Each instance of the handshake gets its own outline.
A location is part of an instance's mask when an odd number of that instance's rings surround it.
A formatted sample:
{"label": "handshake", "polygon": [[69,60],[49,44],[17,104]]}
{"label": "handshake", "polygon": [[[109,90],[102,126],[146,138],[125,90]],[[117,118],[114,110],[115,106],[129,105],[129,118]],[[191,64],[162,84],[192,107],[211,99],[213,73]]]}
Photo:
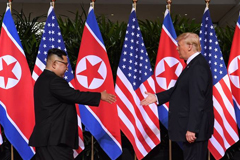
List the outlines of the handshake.
{"label": "handshake", "polygon": [[[153,103],[157,102],[157,98],[156,95],[148,92],[145,92],[146,95],[147,93],[147,97],[143,99],[140,103],[140,104],[146,106],[144,105],[149,105]],[[112,94],[107,93],[106,90],[102,92],[101,93],[101,100],[105,101],[111,104],[116,102],[116,96]]]}

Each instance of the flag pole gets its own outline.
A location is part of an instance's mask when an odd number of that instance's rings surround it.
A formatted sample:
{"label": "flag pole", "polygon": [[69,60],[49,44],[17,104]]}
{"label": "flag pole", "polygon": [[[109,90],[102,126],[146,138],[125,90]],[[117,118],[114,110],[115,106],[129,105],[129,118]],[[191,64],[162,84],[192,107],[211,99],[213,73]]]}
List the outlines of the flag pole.
{"label": "flag pole", "polygon": [[[91,137],[91,160],[94,160],[94,138],[92,134]],[[90,5],[94,10],[94,5],[96,0],[90,0]]]}
{"label": "flag pole", "polygon": [[[132,7],[134,7],[136,13],[137,1],[139,0],[133,0],[133,4]],[[135,151],[134,154],[134,160],[137,160],[137,157]]]}
{"label": "flag pole", "polygon": [[91,160],[94,160],[94,138],[91,134]]}
{"label": "flag pole", "polygon": [[135,9],[135,13],[136,11],[137,1],[139,0],[133,0],[133,6]]}
{"label": "flag pole", "polygon": [[[172,142],[169,138],[169,160],[172,160]],[[169,14],[171,10],[171,6],[172,0],[166,0],[167,4],[167,9],[169,10]]]}
{"label": "flag pole", "polygon": [[208,8],[209,8],[209,4],[211,0],[205,0],[206,6]]}
{"label": "flag pole", "polygon": [[[209,8],[209,4],[211,0],[205,0],[206,6],[208,8]],[[208,160],[212,159],[211,158],[210,155],[210,151],[208,149]]]}
{"label": "flag pole", "polygon": [[90,0],[91,3],[90,4],[91,8],[92,6],[94,10],[94,5],[96,1],[97,0]]}
{"label": "flag pole", "polygon": [[[134,7],[136,13],[137,1],[139,0],[133,0],[133,4],[132,7]],[[134,160],[137,160],[137,157],[135,151],[134,154]]]}
{"label": "flag pole", "polygon": [[166,1],[167,3],[167,9],[169,10],[169,14],[170,12],[172,0],[168,0]]}
{"label": "flag pole", "polygon": [[[11,143],[11,160],[14,160],[14,154],[13,149],[13,145]],[[14,0],[8,0],[8,3],[7,4],[10,9],[11,13],[12,11],[12,1]]]}
{"label": "flag pole", "polygon": [[7,4],[10,9],[11,12],[12,10],[12,1],[14,0],[8,0],[8,3]]}
{"label": "flag pole", "polygon": [[54,9],[55,5],[56,0],[51,0],[50,4]]}
{"label": "flag pole", "polygon": [[[11,143],[11,160],[14,160],[14,156],[13,145]],[[8,0],[8,3],[7,4],[10,9],[10,12],[12,12],[12,1],[14,0]]]}

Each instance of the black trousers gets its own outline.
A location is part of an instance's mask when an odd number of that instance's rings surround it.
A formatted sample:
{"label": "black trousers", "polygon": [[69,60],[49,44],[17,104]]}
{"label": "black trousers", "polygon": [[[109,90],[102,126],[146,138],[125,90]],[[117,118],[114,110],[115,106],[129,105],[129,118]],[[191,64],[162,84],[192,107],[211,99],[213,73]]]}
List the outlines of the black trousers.
{"label": "black trousers", "polygon": [[55,146],[48,146],[40,147],[36,147],[36,152],[35,159],[38,160],[73,160],[73,150],[69,146],[62,144]]}
{"label": "black trousers", "polygon": [[193,143],[183,142],[183,150],[184,160],[207,160],[208,144],[208,140],[204,141],[196,141]]}

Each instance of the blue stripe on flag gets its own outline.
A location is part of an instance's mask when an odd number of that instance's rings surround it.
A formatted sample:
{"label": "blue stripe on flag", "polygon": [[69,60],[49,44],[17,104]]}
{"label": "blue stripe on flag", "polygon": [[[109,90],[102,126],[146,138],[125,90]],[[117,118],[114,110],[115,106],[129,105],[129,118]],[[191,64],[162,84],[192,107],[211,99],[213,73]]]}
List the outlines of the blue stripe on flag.
{"label": "blue stripe on flag", "polygon": [[2,105],[0,103],[0,118],[1,116],[0,122],[4,129],[5,135],[9,141],[14,147],[18,152],[20,155],[24,160],[28,160],[32,158],[34,155],[35,154],[28,145],[28,144],[19,133],[17,130],[10,121],[7,117],[6,112],[6,111]]}
{"label": "blue stripe on flag", "polygon": [[7,9],[7,10],[4,16],[3,22],[6,27],[8,31],[11,35],[21,48],[23,48],[21,43],[20,40],[20,39],[17,32],[16,31],[15,25],[11,15],[10,9]]}
{"label": "blue stripe on flag", "polygon": [[176,39],[177,37],[173,24],[169,13],[168,13],[164,19],[164,20],[163,24],[170,34],[171,34],[172,38]]}
{"label": "blue stripe on flag", "polygon": [[81,105],[79,105],[80,113],[82,121],[82,123],[88,128],[86,128],[94,137],[99,143],[101,147],[107,154],[111,159],[115,159],[119,157],[119,156],[122,152],[118,145],[115,143],[114,142],[112,138],[107,134],[98,121],[88,110],[85,106]]}
{"label": "blue stripe on flag", "polygon": [[[234,106],[236,117],[237,122],[240,122],[240,110],[237,105],[235,101],[236,100],[233,100]],[[239,129],[240,127],[240,123],[237,123],[238,127]]]}
{"label": "blue stripe on flag", "polygon": [[94,12],[93,8],[89,13],[88,16],[87,20],[86,22],[91,29],[100,41],[101,41],[102,45],[104,45],[105,47],[104,42],[102,38],[101,33],[98,26]]}
{"label": "blue stripe on flag", "polygon": [[159,119],[163,125],[164,125],[167,130],[168,128],[168,112],[164,106],[163,105],[159,105],[161,106],[158,106],[158,111]]}
{"label": "blue stripe on flag", "polygon": [[237,23],[240,24],[240,18],[239,16]]}

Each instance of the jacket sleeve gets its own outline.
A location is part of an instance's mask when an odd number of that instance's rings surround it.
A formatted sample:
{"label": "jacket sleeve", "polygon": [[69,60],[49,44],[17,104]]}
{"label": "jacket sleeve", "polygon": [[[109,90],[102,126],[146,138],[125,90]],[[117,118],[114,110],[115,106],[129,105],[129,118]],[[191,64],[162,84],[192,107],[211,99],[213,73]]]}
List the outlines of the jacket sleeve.
{"label": "jacket sleeve", "polygon": [[164,104],[165,103],[169,101],[172,93],[174,91],[174,87],[171,88],[165,91],[157,93],[156,95],[158,100],[158,105]]}
{"label": "jacket sleeve", "polygon": [[209,78],[208,71],[203,67],[199,65],[198,66],[194,66],[195,68],[191,74],[190,80],[189,83],[189,118],[188,123],[187,130],[192,132],[197,133],[199,132],[200,128],[201,121],[205,110],[206,104],[206,93],[208,89],[208,87],[212,87],[211,83],[210,85],[209,82]]}
{"label": "jacket sleeve", "polygon": [[69,85],[66,80],[62,79],[64,78],[56,77],[50,83],[50,90],[53,95],[54,96],[65,103],[76,103],[85,105],[98,106],[100,102],[101,97],[101,93],[95,92],[82,92],[78,90],[76,90],[69,86]]}

